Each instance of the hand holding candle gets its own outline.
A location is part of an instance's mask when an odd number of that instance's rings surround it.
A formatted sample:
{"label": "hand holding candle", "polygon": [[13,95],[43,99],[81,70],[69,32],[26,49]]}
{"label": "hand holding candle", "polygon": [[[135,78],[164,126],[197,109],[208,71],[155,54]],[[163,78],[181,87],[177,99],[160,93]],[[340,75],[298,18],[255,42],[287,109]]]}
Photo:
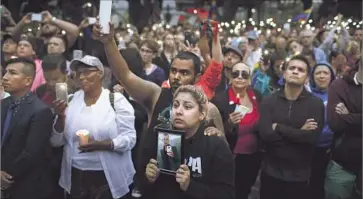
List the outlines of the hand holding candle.
{"label": "hand holding candle", "polygon": [[88,130],[80,130],[76,132],[76,134],[79,138],[79,143],[80,145],[84,145],[88,144],[89,140],[89,134],[90,134]]}
{"label": "hand holding candle", "polygon": [[110,151],[114,150],[114,146],[112,140],[103,140],[101,141],[90,138],[90,132],[87,130],[80,130],[76,132],[76,134],[79,138],[79,145],[78,149],[82,152],[81,153],[85,152],[102,151]]}

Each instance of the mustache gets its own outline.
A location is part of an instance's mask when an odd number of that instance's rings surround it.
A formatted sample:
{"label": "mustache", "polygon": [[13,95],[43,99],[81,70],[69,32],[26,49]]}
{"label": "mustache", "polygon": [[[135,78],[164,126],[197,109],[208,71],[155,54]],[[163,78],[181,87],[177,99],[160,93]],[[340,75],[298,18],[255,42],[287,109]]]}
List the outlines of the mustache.
{"label": "mustache", "polygon": [[173,81],[175,82],[171,82],[170,86],[173,87],[179,87],[181,85],[179,81]]}

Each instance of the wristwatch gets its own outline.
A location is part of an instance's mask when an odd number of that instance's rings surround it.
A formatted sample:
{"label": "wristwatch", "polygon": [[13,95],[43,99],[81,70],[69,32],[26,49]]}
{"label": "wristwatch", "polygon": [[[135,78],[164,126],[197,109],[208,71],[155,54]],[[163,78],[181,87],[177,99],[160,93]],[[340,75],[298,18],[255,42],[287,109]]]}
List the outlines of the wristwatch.
{"label": "wristwatch", "polygon": [[51,20],[53,22],[55,22],[57,18],[56,17],[52,17]]}

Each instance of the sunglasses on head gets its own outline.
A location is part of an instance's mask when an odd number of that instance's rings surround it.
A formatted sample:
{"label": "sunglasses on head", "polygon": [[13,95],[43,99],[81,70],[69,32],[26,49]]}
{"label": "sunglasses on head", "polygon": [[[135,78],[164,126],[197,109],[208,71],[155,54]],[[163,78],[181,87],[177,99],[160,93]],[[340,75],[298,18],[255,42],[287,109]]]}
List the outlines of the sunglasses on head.
{"label": "sunglasses on head", "polygon": [[235,70],[236,71],[232,71],[231,75],[233,79],[240,77],[240,76],[244,79],[249,79],[250,75],[247,71],[243,71]]}

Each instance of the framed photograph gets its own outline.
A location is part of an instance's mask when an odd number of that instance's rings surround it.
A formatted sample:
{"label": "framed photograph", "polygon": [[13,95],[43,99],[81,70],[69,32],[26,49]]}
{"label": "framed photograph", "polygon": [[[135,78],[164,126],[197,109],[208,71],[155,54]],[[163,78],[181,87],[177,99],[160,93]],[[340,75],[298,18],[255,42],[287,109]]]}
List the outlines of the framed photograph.
{"label": "framed photograph", "polygon": [[172,175],[175,175],[180,166],[184,161],[184,148],[183,144],[184,136],[184,131],[179,131],[157,127],[155,130],[157,134],[157,158],[156,158],[161,173]]}

